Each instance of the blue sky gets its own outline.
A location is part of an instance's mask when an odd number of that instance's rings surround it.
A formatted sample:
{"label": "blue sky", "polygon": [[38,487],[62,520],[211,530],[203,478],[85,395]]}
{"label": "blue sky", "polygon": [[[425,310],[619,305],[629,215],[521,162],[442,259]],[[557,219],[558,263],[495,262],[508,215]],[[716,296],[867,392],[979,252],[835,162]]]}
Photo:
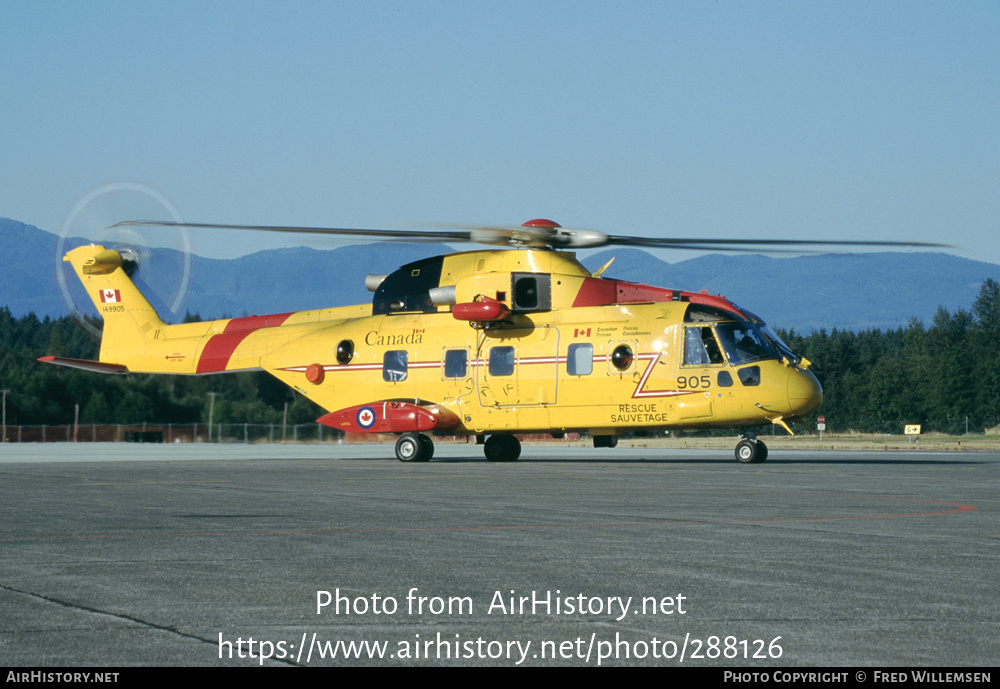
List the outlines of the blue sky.
{"label": "blue sky", "polygon": [[[441,223],[518,224],[535,216],[615,234],[758,238],[946,241],[960,246],[959,254],[1000,264],[1000,3],[992,2],[348,2],[134,2],[5,0],[0,12],[0,214],[59,233],[82,198],[104,185],[117,181],[156,190],[189,221],[392,228]],[[225,257],[284,243],[285,237],[217,233],[194,236],[196,252]],[[667,261],[683,260],[688,254],[660,253]]]}

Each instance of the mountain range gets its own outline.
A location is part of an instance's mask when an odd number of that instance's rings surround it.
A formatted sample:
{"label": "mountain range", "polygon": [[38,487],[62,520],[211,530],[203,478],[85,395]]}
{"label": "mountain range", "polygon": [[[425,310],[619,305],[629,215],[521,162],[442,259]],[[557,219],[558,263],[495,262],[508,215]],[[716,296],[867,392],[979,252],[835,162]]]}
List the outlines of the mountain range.
{"label": "mountain range", "polygon": [[[614,248],[582,257],[581,263],[594,272],[612,258],[616,259],[603,275],[657,286],[721,294],[755,313],[774,326],[806,333],[821,329],[865,330],[902,328],[914,317],[928,324],[940,306],[953,311],[970,308],[986,278],[1000,281],[1000,265],[970,260],[942,253],[907,253],[893,252],[809,255],[777,258],[752,254],[710,254],[670,264],[638,249]],[[165,320],[177,322],[190,312],[205,319],[293,311],[368,302],[372,297],[363,284],[367,273],[387,273],[413,260],[453,251],[449,246],[435,243],[412,244],[389,242],[322,250],[302,248],[263,251],[235,259],[211,259],[192,256],[186,288],[182,288],[183,255],[170,249],[154,249],[141,265],[135,279]],[[0,217],[6,268],[0,272],[0,303],[16,317],[32,312],[41,318],[66,316],[74,305],[85,313],[96,313],[74,276],[64,271],[65,294],[60,286],[59,237],[24,223]],[[64,240],[63,251],[88,242],[80,238]]]}

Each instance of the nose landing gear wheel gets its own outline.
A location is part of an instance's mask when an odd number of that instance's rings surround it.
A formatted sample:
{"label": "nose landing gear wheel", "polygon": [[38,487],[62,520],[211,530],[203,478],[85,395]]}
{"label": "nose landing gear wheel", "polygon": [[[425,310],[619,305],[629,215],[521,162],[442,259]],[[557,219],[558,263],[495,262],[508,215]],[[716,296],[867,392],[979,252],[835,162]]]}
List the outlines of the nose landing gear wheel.
{"label": "nose landing gear wheel", "polygon": [[510,462],[515,461],[519,458],[521,450],[521,445],[517,438],[512,435],[492,435],[486,441],[484,447],[484,453],[488,461],[495,462]]}
{"label": "nose landing gear wheel", "polygon": [[395,452],[398,460],[402,462],[425,462],[430,460],[433,455],[434,448],[432,439],[426,436],[414,433],[405,433],[397,441],[395,447]]}
{"label": "nose landing gear wheel", "polygon": [[737,444],[735,451],[735,455],[738,462],[746,464],[752,464],[761,463],[766,460],[768,453],[766,445],[760,441],[748,439],[744,439]]}

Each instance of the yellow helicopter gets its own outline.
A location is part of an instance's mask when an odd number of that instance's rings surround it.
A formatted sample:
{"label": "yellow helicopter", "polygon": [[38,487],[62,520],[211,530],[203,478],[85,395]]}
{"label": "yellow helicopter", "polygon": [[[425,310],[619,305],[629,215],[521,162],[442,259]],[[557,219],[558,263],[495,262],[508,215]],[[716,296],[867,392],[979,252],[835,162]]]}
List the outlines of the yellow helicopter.
{"label": "yellow helicopter", "polygon": [[[614,447],[622,433],[705,428],[746,428],[775,423],[788,431],[819,406],[823,393],[808,361],[796,355],[759,317],[722,297],[603,278],[609,263],[592,275],[567,249],[612,245],[738,250],[787,244],[933,246],[906,242],[846,242],[643,238],[566,229],[551,220],[537,219],[518,227],[493,227],[433,232],[249,226],[133,221],[119,225],[155,225],[367,236],[399,240],[445,239],[507,247],[460,252],[416,261],[385,275],[369,275],[365,283],[375,295],[371,304],[172,325],[165,324],[130,278],[128,254],[96,245],[78,247],[65,255],[105,322],[98,362],[47,356],[39,361],[107,373],[206,374],[263,369],[329,411],[318,422],[344,432],[397,434],[395,454],[402,462],[422,462],[433,457],[433,435],[477,436],[489,461],[515,461],[522,450],[516,434],[586,432],[596,447]],[[739,463],[759,463],[767,459],[767,448],[752,432],[742,433],[734,451]]]}

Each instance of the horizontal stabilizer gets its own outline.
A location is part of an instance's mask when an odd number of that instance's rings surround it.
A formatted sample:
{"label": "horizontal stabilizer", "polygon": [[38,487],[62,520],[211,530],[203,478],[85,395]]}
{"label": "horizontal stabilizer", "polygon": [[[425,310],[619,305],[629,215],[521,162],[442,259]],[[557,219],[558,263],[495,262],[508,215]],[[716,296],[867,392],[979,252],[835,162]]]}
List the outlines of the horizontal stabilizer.
{"label": "horizontal stabilizer", "polygon": [[39,357],[38,361],[100,373],[127,373],[128,369],[125,365],[104,362],[51,356]]}

